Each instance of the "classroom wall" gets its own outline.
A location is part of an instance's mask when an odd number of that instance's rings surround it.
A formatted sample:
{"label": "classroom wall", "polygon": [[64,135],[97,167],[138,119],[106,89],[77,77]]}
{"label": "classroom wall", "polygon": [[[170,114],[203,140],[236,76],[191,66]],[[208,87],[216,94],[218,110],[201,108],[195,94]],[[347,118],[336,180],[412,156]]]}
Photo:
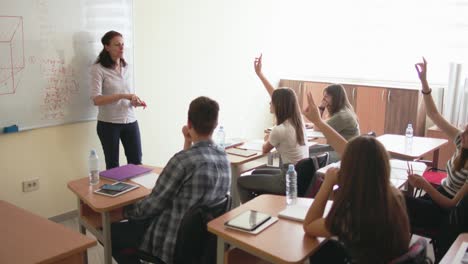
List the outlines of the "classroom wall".
{"label": "classroom wall", "polygon": [[[254,74],[252,63],[255,56],[261,51],[265,52],[265,63],[274,58],[261,48],[276,38],[273,29],[266,26],[257,13],[264,9],[265,0],[251,4],[246,1],[239,3],[232,1],[161,1],[139,1],[135,2],[135,75],[137,92],[148,105],[146,109],[137,111],[142,137],[144,163],[163,166],[175,152],[182,148],[181,126],[185,124],[189,101],[200,95],[207,95],[221,103],[220,123],[225,126],[228,137],[260,138],[264,128],[272,125],[272,119],[269,113],[269,97]],[[87,175],[87,158],[89,149],[97,148],[104,169],[102,150],[95,131],[95,122],[86,122],[33,130],[12,134],[0,135],[0,179],[2,187],[0,198],[45,217],[60,215],[76,208],[76,199],[66,186],[67,182]],[[40,178],[40,189],[33,192],[23,193],[21,181],[36,177]],[[279,78],[272,67],[264,65],[273,82],[277,82]],[[126,161],[121,153],[121,164]],[[264,32],[257,35],[257,31]]]}
{"label": "classroom wall", "polygon": [[[269,113],[269,97],[253,71],[253,59],[262,51],[264,55],[264,72],[275,85],[281,78],[294,78],[290,73],[295,71],[299,61],[303,70],[314,64],[312,60],[304,61],[301,54],[307,54],[313,46],[301,42],[307,31],[309,15],[307,10],[300,10],[299,14],[294,12],[292,3],[286,1],[252,0],[227,1],[213,0],[194,1],[190,0],[139,0],[134,2],[135,51],[135,82],[138,95],[147,102],[148,108],[137,110],[143,145],[143,160],[145,164],[164,166],[173,154],[181,149],[183,144],[181,128],[185,123],[189,102],[197,96],[206,95],[218,101],[221,107],[219,121],[225,128],[227,137],[262,138],[264,128],[273,125],[272,117]],[[87,158],[90,148],[96,148],[102,161],[100,168],[104,168],[102,150],[95,131],[95,121],[40,129],[0,136],[0,161],[2,189],[0,198],[43,216],[52,217],[76,209],[76,198],[66,187],[67,182],[87,175]],[[22,193],[21,181],[35,177],[40,177],[40,190],[28,193]],[[125,164],[125,158],[121,153],[121,164]],[[323,37],[316,41],[324,41]]]}

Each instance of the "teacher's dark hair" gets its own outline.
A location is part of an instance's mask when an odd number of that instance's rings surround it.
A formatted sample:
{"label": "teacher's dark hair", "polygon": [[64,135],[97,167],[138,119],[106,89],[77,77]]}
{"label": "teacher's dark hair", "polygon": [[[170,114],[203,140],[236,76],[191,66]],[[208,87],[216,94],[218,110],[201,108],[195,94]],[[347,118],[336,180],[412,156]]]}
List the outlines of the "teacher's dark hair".
{"label": "teacher's dark hair", "polygon": [[210,135],[216,127],[218,119],[219,106],[217,102],[209,98],[204,96],[200,96],[192,101],[190,104],[188,114],[188,119],[194,129],[198,134],[203,135]]}
{"label": "teacher's dark hair", "polygon": [[[116,36],[123,37],[121,33],[114,31],[109,31],[101,38],[101,42],[104,46],[97,59],[95,63],[97,64],[98,63],[102,65],[103,67],[108,68],[112,68],[114,67],[116,62],[112,60],[112,59],[109,53],[105,48],[105,46],[110,45],[111,40]],[[121,64],[125,67],[127,65],[126,61],[122,58],[120,60]]]}

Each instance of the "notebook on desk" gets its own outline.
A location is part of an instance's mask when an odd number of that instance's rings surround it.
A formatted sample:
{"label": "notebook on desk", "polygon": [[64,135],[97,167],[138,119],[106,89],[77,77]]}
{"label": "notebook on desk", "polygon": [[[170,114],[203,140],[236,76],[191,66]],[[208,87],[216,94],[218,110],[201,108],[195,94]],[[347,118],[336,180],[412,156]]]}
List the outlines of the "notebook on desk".
{"label": "notebook on desk", "polygon": [[107,179],[115,181],[123,181],[131,178],[136,176],[144,174],[153,170],[154,169],[131,164],[126,165],[114,168],[100,172],[100,176]]}
{"label": "notebook on desk", "polygon": [[[311,204],[312,204],[313,200],[312,198],[312,202],[309,204],[299,204],[288,206],[283,210],[284,211],[279,212],[278,217],[302,222],[304,221]],[[324,217],[328,215],[329,212],[333,203],[332,201],[327,201],[327,203],[324,212]]]}
{"label": "notebook on desk", "polygon": [[244,149],[234,148],[228,148],[230,149],[226,149],[226,153],[230,154],[244,157],[248,157],[256,155],[257,153],[256,151]]}

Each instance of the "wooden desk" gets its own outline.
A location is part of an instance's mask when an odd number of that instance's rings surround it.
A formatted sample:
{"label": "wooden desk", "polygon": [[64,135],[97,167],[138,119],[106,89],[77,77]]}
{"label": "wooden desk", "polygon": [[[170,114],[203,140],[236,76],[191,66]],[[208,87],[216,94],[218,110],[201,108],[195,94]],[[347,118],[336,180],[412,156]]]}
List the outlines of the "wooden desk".
{"label": "wooden desk", "polygon": [[[78,197],[79,227],[81,233],[85,234],[87,229],[103,244],[104,250],[104,262],[107,264],[111,264],[112,262],[110,227],[111,222],[120,220],[120,214],[113,214],[112,211],[140,200],[150,194],[151,190],[150,190],[143,186],[131,191],[116,197],[109,197],[93,193],[94,189],[95,190],[105,183],[113,183],[111,181],[101,178],[99,184],[92,186],[89,185],[88,177],[70,181],[67,185],[70,190]],[[162,168],[156,168],[152,171],[156,173],[161,173]]]}
{"label": "wooden desk", "polygon": [[[259,151],[255,155],[248,157],[236,156],[238,155],[227,154],[230,163],[231,169],[231,187],[232,209],[240,205],[240,201],[237,188],[237,181],[241,174],[247,171],[257,168],[261,167],[267,164],[271,165],[270,159],[267,163],[260,161],[261,158],[269,156],[276,154],[276,152],[274,151],[265,154]],[[317,142],[313,141],[308,141],[307,144],[309,148],[317,144]]]}
{"label": "wooden desk", "polygon": [[394,158],[406,160],[413,160],[421,157],[427,154],[433,153],[433,164],[437,164],[439,155],[439,149],[449,142],[445,139],[422,137],[413,137],[412,144],[407,144],[406,137],[402,135],[385,134],[376,138],[384,145],[387,150]]}
{"label": "wooden desk", "polygon": [[0,210],[1,214],[0,221],[0,232],[1,236],[0,241],[0,263],[83,263],[86,249],[97,244],[95,240],[69,229],[62,225],[58,224],[15,206],[5,201],[0,201]]}
{"label": "wooden desk", "polygon": [[[216,235],[218,239],[217,246],[217,264],[223,263],[224,257],[224,244],[225,242],[235,246],[249,253],[271,262],[276,263],[303,263],[313,252],[318,246],[323,239],[312,238],[304,234],[302,222],[294,221],[280,218],[277,222],[268,227],[259,234],[255,235],[230,229],[224,227],[224,223],[239,214],[249,209],[256,210],[267,213],[273,216],[277,216],[279,212],[285,209],[286,205],[285,197],[276,195],[260,195],[252,200],[213,220],[208,223],[208,231]],[[306,203],[310,204],[310,199],[304,198],[298,198],[298,203]]]}
{"label": "wooden desk", "polygon": [[463,233],[461,234],[460,234],[447,252],[444,256],[440,262],[440,264],[449,264],[453,263],[453,261],[460,247],[463,242],[468,242],[468,233]]}
{"label": "wooden desk", "polygon": [[[391,159],[390,162],[391,171],[390,172],[390,180],[394,187],[401,188],[405,187],[408,179],[406,161],[399,160],[395,159]],[[426,169],[426,165],[421,162],[412,162],[414,171],[414,173],[421,175]],[[329,168],[334,167],[339,167],[341,162],[336,162],[328,165],[317,170],[317,174],[321,175],[323,176]]]}

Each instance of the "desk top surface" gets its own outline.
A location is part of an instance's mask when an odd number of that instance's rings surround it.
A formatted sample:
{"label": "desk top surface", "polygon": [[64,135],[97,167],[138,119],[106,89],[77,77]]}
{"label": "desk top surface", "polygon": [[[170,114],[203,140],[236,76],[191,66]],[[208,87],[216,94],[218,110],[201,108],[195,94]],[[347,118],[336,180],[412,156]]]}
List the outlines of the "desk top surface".
{"label": "desk top surface", "polygon": [[[113,210],[135,202],[150,194],[151,190],[147,189],[146,187],[142,186],[133,190],[116,197],[110,197],[94,193],[94,191],[102,185],[106,183],[113,183],[113,181],[101,178],[99,183],[93,186],[89,185],[88,177],[70,181],[67,185],[70,190],[81,200],[95,211],[98,212],[103,212]],[[162,168],[154,168],[153,172],[157,173],[161,173]]]}
{"label": "desk top surface", "polygon": [[395,154],[407,159],[415,159],[423,156],[429,153],[438,149],[444,145],[448,142],[446,139],[433,138],[425,137],[413,137],[411,145],[407,143],[405,135],[384,134],[376,138],[385,146],[385,147],[390,154]]}
{"label": "desk top surface", "polygon": [[447,252],[442,259],[440,263],[441,264],[448,264],[452,263],[459,249],[463,242],[468,242],[468,233],[464,233],[460,234]]}
{"label": "desk top surface", "polygon": [[0,221],[0,232],[1,236],[0,241],[0,263],[51,263],[71,256],[84,251],[88,248],[96,245],[96,241],[89,237],[85,236],[62,225],[58,224],[20,208],[5,201],[0,201],[0,210],[1,214]]}
{"label": "desk top surface", "polygon": [[[255,235],[230,229],[224,227],[224,223],[244,211],[251,209],[277,216],[280,211],[284,210],[286,206],[285,197],[276,195],[261,195],[250,201],[213,220],[208,223],[208,230],[213,233],[223,238],[226,242],[231,243],[255,255],[276,263],[303,263],[312,252],[316,249],[323,238],[313,238],[306,235],[303,230],[302,222],[293,221],[281,218],[275,223],[268,227],[260,233]],[[298,198],[298,203],[310,204],[311,199],[303,198]]]}

